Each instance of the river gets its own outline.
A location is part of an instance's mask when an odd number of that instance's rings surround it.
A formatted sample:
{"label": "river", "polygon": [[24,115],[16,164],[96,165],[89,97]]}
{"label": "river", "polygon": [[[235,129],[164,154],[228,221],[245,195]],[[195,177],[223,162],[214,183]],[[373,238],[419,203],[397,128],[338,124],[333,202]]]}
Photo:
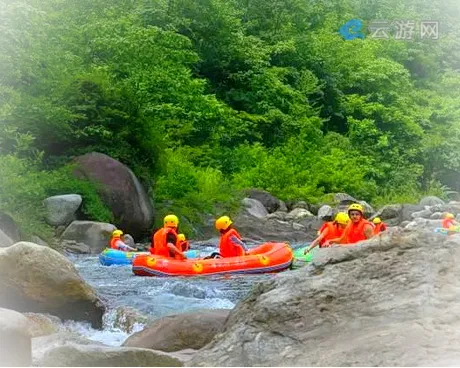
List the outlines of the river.
{"label": "river", "polygon": [[[114,266],[106,267],[99,264],[97,255],[84,255],[79,256],[71,255],[69,257],[84,280],[90,284],[96,291],[100,298],[104,300],[108,308],[104,318],[104,329],[100,331],[91,328],[89,324],[81,322],[66,322],[65,327],[92,340],[101,342],[108,345],[119,346],[130,334],[117,328],[115,322],[115,307],[130,307],[153,319],[159,318],[164,316],[202,309],[232,309],[236,303],[246,296],[254,284],[260,281],[276,277],[277,274],[220,276],[212,277],[175,277],[167,278],[135,276],[132,272],[131,266]],[[132,333],[143,329],[144,325],[138,323]],[[202,254],[210,253],[214,248],[202,249]]]}

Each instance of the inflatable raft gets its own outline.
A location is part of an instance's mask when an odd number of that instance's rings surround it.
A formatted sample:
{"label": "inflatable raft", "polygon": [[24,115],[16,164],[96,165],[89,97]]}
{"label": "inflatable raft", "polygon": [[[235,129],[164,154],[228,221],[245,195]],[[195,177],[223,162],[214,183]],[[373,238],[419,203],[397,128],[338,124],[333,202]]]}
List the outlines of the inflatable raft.
{"label": "inflatable raft", "polygon": [[293,260],[293,253],[291,247],[286,243],[265,243],[250,250],[248,255],[239,257],[234,257],[211,259],[199,259],[177,260],[160,256],[146,255],[138,255],[133,261],[133,274],[140,276],[188,276],[211,275],[236,274],[249,274],[275,272],[281,271],[287,269],[291,264]]}
{"label": "inflatable raft", "polygon": [[[114,249],[107,248],[99,254],[99,260],[100,264],[105,266],[118,265],[131,265],[134,258],[141,255],[144,256],[150,255],[150,252],[126,252]],[[185,253],[188,258],[195,258],[199,257],[199,252],[195,250],[190,250]]]}

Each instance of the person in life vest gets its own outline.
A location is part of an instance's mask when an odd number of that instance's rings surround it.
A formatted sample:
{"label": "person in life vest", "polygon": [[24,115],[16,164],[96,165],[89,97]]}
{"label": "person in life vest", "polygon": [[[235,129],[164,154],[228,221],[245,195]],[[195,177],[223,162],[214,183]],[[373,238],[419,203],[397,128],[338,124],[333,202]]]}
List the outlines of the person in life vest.
{"label": "person in life vest", "polygon": [[121,237],[124,233],[120,230],[114,230],[112,234],[112,236],[109,242],[110,248],[113,249],[124,251],[137,251],[137,249],[131,247],[122,241]]}
{"label": "person in life vest", "polygon": [[341,237],[346,227],[350,220],[348,214],[342,212],[338,212],[334,220],[335,221],[326,222],[320,229],[320,234],[303,253],[306,254],[319,245],[320,249],[329,240]]}
{"label": "person in life vest", "polygon": [[181,233],[177,235],[177,242],[176,247],[183,252],[189,250],[189,243],[186,239],[185,235]]}
{"label": "person in life vest", "polygon": [[374,231],[374,235],[380,234],[379,233],[387,230],[387,226],[379,217],[375,217],[372,222],[375,226]]}
{"label": "person in life vest", "polygon": [[348,210],[348,214],[351,220],[345,229],[341,237],[336,237],[338,238],[326,241],[325,246],[329,246],[332,244],[352,244],[364,240],[372,238],[374,234],[374,225],[363,217],[364,210],[361,204],[355,203],[349,206]]}
{"label": "person in life vest", "polygon": [[232,226],[233,222],[231,220],[228,216],[222,216],[216,220],[215,226],[217,230],[221,233],[221,237],[219,243],[219,253],[217,254],[214,253],[208,257],[214,258],[219,256],[224,258],[229,257],[242,256],[246,255],[248,249],[245,243],[241,239],[241,237],[234,227]]}
{"label": "person in life vest", "polygon": [[177,216],[173,215],[168,215],[164,217],[164,227],[155,232],[152,238],[150,253],[154,255],[158,255],[171,258],[182,259],[186,259],[186,257],[180,249],[176,246],[178,243],[177,234],[177,230],[179,222]]}
{"label": "person in life vest", "polygon": [[446,213],[442,221],[442,227],[448,229],[449,229],[455,226],[459,226],[460,225],[455,219],[454,215],[451,213]]}

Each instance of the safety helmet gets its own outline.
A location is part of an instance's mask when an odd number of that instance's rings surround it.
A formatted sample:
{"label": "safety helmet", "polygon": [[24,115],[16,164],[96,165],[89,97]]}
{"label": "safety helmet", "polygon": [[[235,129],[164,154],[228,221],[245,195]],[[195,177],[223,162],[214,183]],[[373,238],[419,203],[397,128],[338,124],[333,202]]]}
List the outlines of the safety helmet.
{"label": "safety helmet", "polygon": [[164,227],[172,227],[176,228],[178,226],[179,222],[179,220],[177,216],[171,214],[164,217]]}
{"label": "safety helmet", "polygon": [[178,240],[181,241],[185,241],[186,239],[185,235],[181,233],[177,235]]}
{"label": "safety helmet", "polygon": [[451,213],[446,213],[444,217],[444,218],[449,219],[453,219],[456,217]]}
{"label": "safety helmet", "polygon": [[217,230],[225,230],[233,223],[229,217],[227,216],[222,216],[216,220],[215,226]]}
{"label": "safety helmet", "polygon": [[339,212],[335,217],[335,222],[338,222],[336,223],[346,225],[349,221],[350,220],[348,214],[347,214],[343,212]]}
{"label": "safety helmet", "polygon": [[351,211],[359,211],[362,215],[364,212],[363,206],[357,203],[352,203],[348,208],[348,214]]}
{"label": "safety helmet", "polygon": [[375,224],[378,224],[382,222],[380,218],[379,217],[375,217],[373,220],[374,225]]}
{"label": "safety helmet", "polygon": [[119,230],[114,230],[112,233],[112,237],[121,237],[122,234],[123,236],[123,231]]}

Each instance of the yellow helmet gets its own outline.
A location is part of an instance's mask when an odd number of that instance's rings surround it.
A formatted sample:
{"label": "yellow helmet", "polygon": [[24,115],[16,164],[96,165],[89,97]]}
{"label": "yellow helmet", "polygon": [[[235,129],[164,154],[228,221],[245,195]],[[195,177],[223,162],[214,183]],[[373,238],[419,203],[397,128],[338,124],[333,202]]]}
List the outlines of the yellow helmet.
{"label": "yellow helmet", "polygon": [[378,224],[382,222],[380,218],[379,217],[375,217],[373,220],[374,225],[375,224]]}
{"label": "yellow helmet", "polygon": [[346,225],[349,221],[350,220],[348,214],[347,214],[343,212],[339,212],[335,217],[335,222],[338,222],[336,223]]}
{"label": "yellow helmet", "polygon": [[186,239],[185,235],[181,233],[182,234],[178,234],[177,236],[178,240],[183,241],[187,240]]}
{"label": "yellow helmet", "polygon": [[355,203],[351,204],[348,208],[348,214],[351,211],[357,211],[361,212],[362,215],[364,212],[363,206],[357,203]]}
{"label": "yellow helmet", "polygon": [[179,220],[177,216],[171,214],[164,217],[164,227],[172,227],[176,228],[178,226],[179,222]]}
{"label": "yellow helmet", "polygon": [[219,218],[216,221],[215,225],[217,230],[225,230],[233,223],[229,217],[227,216],[223,216]]}
{"label": "yellow helmet", "polygon": [[112,237],[121,237],[122,234],[123,236],[123,231],[119,230],[114,230],[112,233]]}
{"label": "yellow helmet", "polygon": [[453,219],[456,217],[451,213],[446,213],[444,217],[444,218],[449,219]]}

